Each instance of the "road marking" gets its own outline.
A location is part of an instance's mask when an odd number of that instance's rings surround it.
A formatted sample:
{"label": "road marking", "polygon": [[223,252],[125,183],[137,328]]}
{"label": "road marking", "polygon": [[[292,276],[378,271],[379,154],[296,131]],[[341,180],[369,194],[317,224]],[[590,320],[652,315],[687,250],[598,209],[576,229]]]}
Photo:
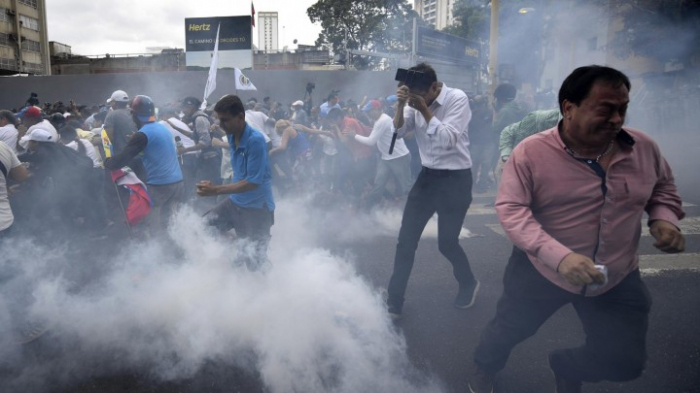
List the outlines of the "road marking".
{"label": "road marking", "polygon": [[642,255],[639,256],[639,262],[640,270],[644,273],[653,274],[665,270],[700,270],[700,253],[680,253],[678,254],[664,254]]}
{"label": "road marking", "polygon": [[[700,216],[696,217],[688,217],[681,221],[680,220],[679,226],[681,230],[684,235],[700,235]],[[503,229],[500,224],[486,224],[487,227],[500,236],[507,237]],[[651,236],[645,218],[642,222],[642,236]]]}
{"label": "road marking", "polygon": [[494,207],[492,206],[486,207],[485,204],[472,204],[469,209],[467,213],[467,215],[496,215],[496,211]]}

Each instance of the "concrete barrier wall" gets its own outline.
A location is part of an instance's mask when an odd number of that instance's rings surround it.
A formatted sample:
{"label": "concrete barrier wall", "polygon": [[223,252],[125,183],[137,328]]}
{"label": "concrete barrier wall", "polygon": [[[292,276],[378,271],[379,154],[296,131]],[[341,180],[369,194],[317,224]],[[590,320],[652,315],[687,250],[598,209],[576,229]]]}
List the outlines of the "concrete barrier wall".
{"label": "concrete barrier wall", "polygon": [[[37,93],[41,102],[49,102],[62,101],[66,104],[72,99],[80,104],[95,105],[104,103],[114,90],[123,89],[131,96],[142,94],[151,96],[158,106],[168,102],[173,102],[188,96],[202,97],[208,73],[196,71],[187,72],[114,74],[97,74],[0,78],[0,108],[5,109],[19,108],[26,102],[31,92]],[[257,87],[258,91],[240,91],[239,96],[244,100],[255,96],[260,102],[264,96],[269,96],[285,105],[304,97],[307,82],[315,83],[316,87],[313,93],[314,104],[318,105],[323,102],[332,89],[341,90],[341,100],[353,99],[359,101],[365,95],[372,97],[394,94],[396,90],[393,72],[327,71],[259,71],[249,70],[244,73]],[[234,70],[219,70],[217,80],[217,88],[209,99],[210,104],[226,94],[234,93]]]}

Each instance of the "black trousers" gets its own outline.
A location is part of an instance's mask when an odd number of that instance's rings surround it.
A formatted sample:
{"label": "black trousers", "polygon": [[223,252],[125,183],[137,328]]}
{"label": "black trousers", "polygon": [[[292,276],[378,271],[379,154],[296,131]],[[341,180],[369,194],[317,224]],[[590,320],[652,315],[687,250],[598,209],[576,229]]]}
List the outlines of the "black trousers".
{"label": "black trousers", "polygon": [[437,212],[438,216],[438,242],[439,250],[453,266],[453,274],[460,285],[471,284],[474,280],[467,257],[459,242],[459,237],[464,219],[472,199],[471,191],[472,183],[471,170],[433,170],[423,167],[408,196],[404,212],[396,250],[393,273],[388,286],[388,300],[391,305],[401,309],[409,278],[414,262],[416,249],[422,233],[429,219]]}
{"label": "black trousers", "polygon": [[523,251],[514,248],[503,278],[504,291],[498,303],[496,317],[485,327],[475,354],[475,362],[488,373],[495,373],[504,367],[511,350],[518,344],[534,334],[547,319],[565,304],[572,303],[583,325],[586,336],[586,342],[577,348],[556,350],[550,356],[552,370],[567,379],[586,382],[613,381],[628,381],[640,376],[646,360],[646,337],[651,300],[650,295],[637,270],[629,274],[623,281],[606,293],[595,297],[586,297],[566,291],[551,283],[536,270]]}
{"label": "black trousers", "polygon": [[227,198],[219,203],[211,210],[205,214],[208,225],[213,226],[223,233],[235,228],[237,237],[241,239],[248,239],[252,248],[248,250],[243,250],[242,255],[242,259],[252,271],[268,263],[267,253],[268,247],[271,237],[271,228],[274,223],[274,211],[270,211],[266,208],[258,209],[241,207],[233,203],[230,198]]}

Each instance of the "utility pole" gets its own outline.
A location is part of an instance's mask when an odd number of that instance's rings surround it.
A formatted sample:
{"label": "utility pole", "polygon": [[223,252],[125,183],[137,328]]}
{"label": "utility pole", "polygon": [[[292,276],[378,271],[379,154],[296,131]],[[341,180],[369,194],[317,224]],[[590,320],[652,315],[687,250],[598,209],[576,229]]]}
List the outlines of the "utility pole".
{"label": "utility pole", "polygon": [[498,30],[499,0],[491,0],[490,44],[488,72],[489,72],[490,83],[489,87],[490,97],[492,98],[498,82],[497,68],[498,64]]}

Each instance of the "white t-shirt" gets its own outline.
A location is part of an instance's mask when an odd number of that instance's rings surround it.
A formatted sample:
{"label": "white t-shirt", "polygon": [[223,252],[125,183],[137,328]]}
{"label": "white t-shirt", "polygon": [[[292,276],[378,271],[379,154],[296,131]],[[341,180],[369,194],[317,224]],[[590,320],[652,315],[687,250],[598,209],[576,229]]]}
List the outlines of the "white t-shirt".
{"label": "white t-shirt", "polygon": [[[36,129],[43,129],[47,131],[51,134],[53,142],[58,142],[59,136],[56,130],[51,123],[47,120],[43,120],[43,121],[32,126],[28,129],[25,135],[30,135]],[[23,141],[19,140],[19,144],[23,149],[27,150],[28,141]]]}
{"label": "white t-shirt", "polygon": [[[93,168],[103,168],[101,157],[97,152],[93,144],[83,139],[79,139],[78,141],[83,144],[85,148],[86,154],[93,162]],[[78,146],[76,140],[64,145],[78,152]]]}
{"label": "white t-shirt", "polygon": [[16,149],[18,138],[18,131],[13,124],[7,124],[6,126],[0,127],[0,141],[5,142],[16,154]]}
{"label": "white t-shirt", "polygon": [[[178,135],[180,137],[184,148],[193,147],[195,144],[193,140],[177,130],[172,126],[169,122],[173,124],[177,127],[184,130],[192,132],[189,126],[180,120],[174,117],[170,117],[167,121],[162,120],[158,122],[165,126],[171,133],[173,137],[173,141]],[[186,152],[185,154],[196,154],[199,152],[197,151]]]}
{"label": "white t-shirt", "polygon": [[[7,188],[7,180],[1,170],[0,172],[0,230],[4,230],[11,226],[14,221],[14,217],[11,208]],[[7,170],[8,174],[13,168],[18,167],[21,163],[11,148],[5,143],[0,141],[0,160]]]}
{"label": "white t-shirt", "polygon": [[269,119],[268,116],[261,112],[250,110],[246,110],[245,115],[245,119],[249,126],[256,130],[262,133],[265,138],[266,143],[272,142],[274,149],[276,141],[273,134],[276,134],[276,132],[270,132],[270,127],[266,127],[266,123]]}

